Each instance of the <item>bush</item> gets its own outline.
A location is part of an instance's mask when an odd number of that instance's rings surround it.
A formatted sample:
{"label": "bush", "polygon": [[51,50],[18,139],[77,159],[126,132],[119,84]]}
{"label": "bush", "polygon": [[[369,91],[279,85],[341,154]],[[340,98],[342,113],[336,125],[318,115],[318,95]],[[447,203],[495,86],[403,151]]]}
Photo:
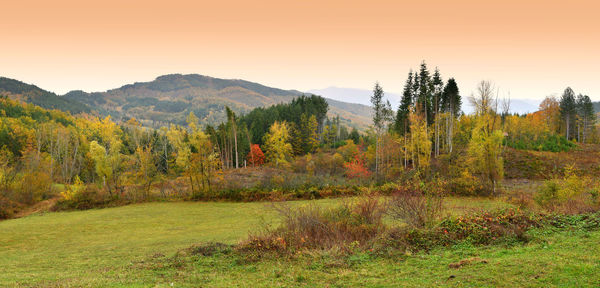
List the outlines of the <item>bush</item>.
{"label": "bush", "polygon": [[104,207],[108,205],[111,201],[115,200],[108,197],[106,193],[99,189],[94,185],[86,185],[85,187],[80,189],[77,193],[68,198],[64,198],[58,201],[53,210],[63,210],[74,209],[83,210],[95,208]]}
{"label": "bush", "polygon": [[451,178],[449,185],[449,189],[453,195],[470,196],[478,196],[487,194],[482,183],[481,183],[480,179],[472,175],[469,171],[465,169],[460,174],[458,177]]}
{"label": "bush", "polygon": [[347,251],[350,246],[362,246],[367,244],[385,229],[382,221],[384,213],[384,207],[377,197],[365,197],[352,202],[347,202],[338,207],[328,209],[313,205],[293,209],[285,205],[276,207],[282,218],[282,223],[280,227],[273,230],[268,228],[260,235],[252,235],[238,248],[243,251],[285,251],[301,249],[330,249],[335,247]]}
{"label": "bush", "polygon": [[511,209],[488,212],[483,212],[473,215],[457,217],[449,217],[442,220],[438,225],[426,229],[418,228],[398,228],[389,230],[380,240],[378,249],[380,250],[391,247],[395,249],[424,250],[428,250],[434,247],[455,245],[464,241],[477,245],[486,245],[499,242],[512,241],[526,242],[528,239],[526,233],[529,229],[542,226],[545,222],[543,217],[530,214],[526,214],[521,211]]}
{"label": "bush", "polygon": [[442,204],[443,198],[440,192],[434,191],[426,192],[420,189],[410,188],[408,189],[400,189],[393,193],[392,197],[389,201],[388,212],[392,218],[402,220],[410,226],[417,228],[420,228],[433,225],[442,213]]}
{"label": "bush", "polygon": [[579,176],[575,174],[573,166],[569,166],[565,168],[565,176],[561,179],[554,179],[545,181],[543,185],[538,190],[534,198],[537,203],[542,207],[550,211],[568,214],[577,214],[597,211],[599,207],[597,199],[597,188],[595,187],[588,189],[585,187],[594,186],[590,180]]}
{"label": "bush", "polygon": [[20,205],[19,204],[4,197],[0,196],[0,219],[8,219],[13,217],[18,211],[20,207]]}
{"label": "bush", "polygon": [[33,172],[24,174],[20,182],[18,192],[19,198],[19,202],[30,205],[43,200],[50,198],[52,195],[51,187],[52,189],[52,180],[48,174],[43,172]]}

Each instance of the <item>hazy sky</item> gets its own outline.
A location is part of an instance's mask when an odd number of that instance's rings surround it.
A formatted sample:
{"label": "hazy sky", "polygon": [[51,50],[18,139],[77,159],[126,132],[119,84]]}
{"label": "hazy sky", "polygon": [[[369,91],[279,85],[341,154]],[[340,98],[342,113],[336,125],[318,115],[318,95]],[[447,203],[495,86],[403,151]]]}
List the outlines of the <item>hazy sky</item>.
{"label": "hazy sky", "polygon": [[197,73],[216,77],[245,79],[280,88],[306,90],[334,86],[370,89],[377,80],[390,92],[400,92],[409,69],[424,60],[431,66],[439,66],[444,78],[456,77],[463,95],[469,94],[481,79],[493,80],[504,94],[509,90],[512,98],[542,98],[570,86],[578,93],[586,93],[594,100],[600,100],[599,72],[600,68],[600,1],[509,0],[497,1],[470,0],[432,1],[415,0],[409,1],[327,1],[321,0],[279,1],[178,1],[130,1],[126,0],[80,1],[57,0],[51,1],[2,1],[0,23],[0,75],[21,80],[61,94],[70,90],[103,91],[137,81],[149,81],[160,75],[170,73]]}

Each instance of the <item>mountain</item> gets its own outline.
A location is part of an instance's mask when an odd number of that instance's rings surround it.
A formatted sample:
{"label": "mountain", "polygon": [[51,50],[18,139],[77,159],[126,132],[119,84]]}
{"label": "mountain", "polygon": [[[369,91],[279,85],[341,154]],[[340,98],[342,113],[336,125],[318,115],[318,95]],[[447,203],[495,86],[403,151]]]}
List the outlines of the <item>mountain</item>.
{"label": "mountain", "polygon": [[[69,111],[74,114],[95,111],[100,115],[110,115],[116,120],[124,120],[134,117],[144,125],[154,127],[170,124],[184,124],[188,114],[193,111],[205,124],[217,124],[225,121],[224,107],[229,106],[238,114],[246,113],[257,107],[263,107],[288,102],[304,93],[294,90],[286,90],[269,87],[257,83],[235,79],[222,79],[194,74],[185,75],[172,74],[161,76],[150,82],[138,82],[103,92],[90,93],[79,90],[71,91],[62,96],[19,81],[0,77],[0,93],[19,100],[35,104],[47,108]],[[348,126],[364,129],[371,123],[370,108],[364,105],[347,103],[326,98],[330,106],[329,112],[330,116],[339,115],[341,122]]]}
{"label": "mountain", "polygon": [[594,109],[596,113],[600,113],[600,101],[598,102],[593,102]]}
{"label": "mountain", "polygon": [[51,92],[42,89],[34,85],[27,84],[20,81],[4,77],[0,77],[0,95],[5,95],[12,99],[20,100],[21,101],[34,104],[47,109],[57,109],[70,112],[74,114],[78,114],[84,112],[88,113],[93,110],[88,106],[75,99],[69,99],[57,95]]}
{"label": "mountain", "polygon": [[[340,101],[351,103],[355,103],[365,105],[370,105],[370,99],[374,91],[362,89],[334,87],[333,86],[322,89],[315,89],[307,91],[309,93],[322,96],[328,98],[335,100]],[[384,95],[385,99],[390,101],[392,107],[396,108],[401,100],[401,95],[399,94],[385,92]]]}
{"label": "mountain", "polygon": [[[269,87],[257,83],[236,79],[221,79],[195,74],[172,74],[161,76],[150,82],[139,82],[104,92],[90,93],[79,91],[72,91],[66,94],[64,98],[84,103],[92,107],[99,107],[100,112],[110,115],[118,119],[122,119],[134,117],[147,126],[161,126],[169,123],[184,124],[188,113],[192,112],[201,119],[203,123],[216,124],[225,121],[224,107],[228,106],[238,114],[246,113],[257,107],[263,107],[288,102],[304,93],[294,90],[286,90]],[[360,105],[353,104],[327,99],[330,105],[330,116],[339,115],[342,122],[349,126],[364,128],[369,125],[370,117],[370,110]]]}

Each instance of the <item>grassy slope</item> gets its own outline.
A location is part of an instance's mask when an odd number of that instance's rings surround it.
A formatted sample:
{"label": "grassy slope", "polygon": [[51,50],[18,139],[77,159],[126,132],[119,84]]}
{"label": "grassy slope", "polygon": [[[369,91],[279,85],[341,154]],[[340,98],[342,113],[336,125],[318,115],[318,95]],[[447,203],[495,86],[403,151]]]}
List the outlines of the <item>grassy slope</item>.
{"label": "grassy slope", "polygon": [[[159,253],[171,256],[177,251],[194,243],[213,241],[235,243],[260,224],[262,218],[268,221],[273,219],[273,212],[263,203],[151,203],[115,208],[77,212],[53,213],[0,222],[0,286],[110,286],[165,286],[173,282],[178,286],[196,286],[244,287],[252,285],[258,287],[287,286],[354,286],[368,284],[375,287],[404,285],[415,286],[429,285],[466,286],[480,286],[484,284],[492,286],[550,286],[564,284],[574,286],[599,285],[596,275],[600,272],[600,232],[568,234],[564,233],[541,236],[527,246],[478,248],[468,247],[456,247],[394,260],[386,259],[360,259],[352,266],[328,267],[328,260],[296,260],[290,263],[284,260],[275,260],[246,264],[240,264],[229,256],[203,257],[192,267],[180,269],[170,267],[155,269],[139,268],[137,263]],[[504,205],[491,200],[479,199],[452,199],[449,204],[453,211],[485,206],[490,207]],[[471,256],[477,256],[487,260],[489,264],[473,264],[457,270],[447,268],[448,264]],[[340,200],[319,200],[322,205],[330,205]],[[292,205],[307,203],[300,200]],[[449,275],[456,275],[454,279],[448,280]]]}

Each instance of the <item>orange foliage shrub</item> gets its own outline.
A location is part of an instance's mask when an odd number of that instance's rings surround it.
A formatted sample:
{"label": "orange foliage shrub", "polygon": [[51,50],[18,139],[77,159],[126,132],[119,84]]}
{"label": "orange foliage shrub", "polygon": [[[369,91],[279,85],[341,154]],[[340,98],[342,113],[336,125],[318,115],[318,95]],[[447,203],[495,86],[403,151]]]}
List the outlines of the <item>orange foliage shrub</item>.
{"label": "orange foliage shrub", "polygon": [[353,161],[344,163],[344,166],[346,170],[346,176],[349,178],[365,178],[369,177],[371,173],[369,172],[364,163],[364,160],[359,154],[355,155],[355,156]]}

